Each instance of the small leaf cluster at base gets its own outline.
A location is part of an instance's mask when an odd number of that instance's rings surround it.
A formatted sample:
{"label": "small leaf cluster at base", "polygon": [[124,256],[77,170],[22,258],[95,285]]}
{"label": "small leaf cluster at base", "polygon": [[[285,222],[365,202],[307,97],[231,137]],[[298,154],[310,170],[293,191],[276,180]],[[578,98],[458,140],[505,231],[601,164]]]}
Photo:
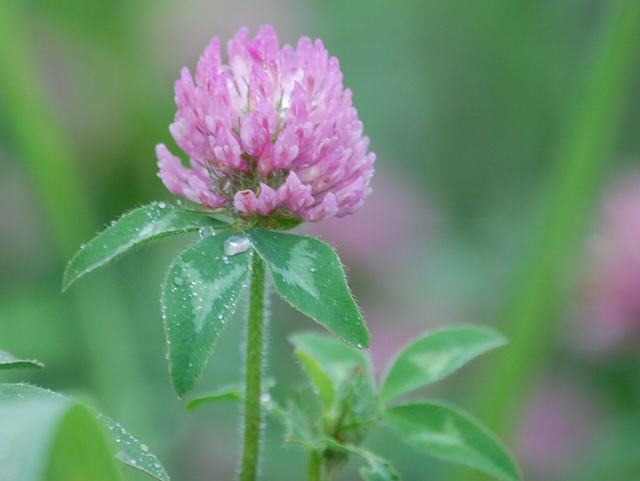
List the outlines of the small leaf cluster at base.
{"label": "small leaf cluster at base", "polygon": [[292,337],[296,355],[313,388],[318,411],[290,403],[283,416],[287,430],[286,441],[298,444],[311,451],[312,459],[321,458],[321,462],[314,461],[313,465],[319,481],[330,481],[344,464],[349,454],[355,454],[367,463],[359,471],[365,481],[395,481],[401,479],[396,469],[384,458],[359,446],[369,431],[379,424],[386,424],[405,442],[426,453],[447,461],[466,465],[484,472],[504,481],[516,481],[521,478],[516,464],[498,439],[472,417],[459,409],[440,402],[426,401],[397,404],[396,399],[417,389],[442,379],[479,355],[505,343],[505,339],[493,330],[479,326],[464,325],[447,327],[430,332],[409,343],[396,357],[379,387],[375,385],[370,361],[366,354],[328,337],[314,333],[299,334]]}
{"label": "small leaf cluster at base", "polygon": [[[439,401],[397,402],[398,398],[444,378],[481,354],[506,343],[505,338],[492,329],[471,325],[455,325],[431,331],[409,343],[397,355],[379,386],[375,383],[370,360],[366,353],[325,335],[313,332],[298,333],[290,338],[295,348],[294,353],[313,389],[301,392],[282,406],[266,394],[264,406],[283,427],[285,441],[310,451],[308,481],[332,481],[352,454],[366,463],[358,470],[364,481],[400,481],[401,476],[393,465],[382,456],[360,446],[370,431],[380,425],[387,425],[404,442],[427,454],[443,460],[468,466],[484,472],[502,481],[517,481],[522,479],[516,464],[504,446],[485,426],[461,409]],[[195,399],[187,403],[190,410],[203,405],[236,398],[236,386],[232,386]]]}

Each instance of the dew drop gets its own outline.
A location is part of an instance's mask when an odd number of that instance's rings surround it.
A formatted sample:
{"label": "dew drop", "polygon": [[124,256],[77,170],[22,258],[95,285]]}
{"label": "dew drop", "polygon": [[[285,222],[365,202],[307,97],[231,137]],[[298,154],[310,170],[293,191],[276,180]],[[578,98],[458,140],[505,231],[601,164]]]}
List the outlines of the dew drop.
{"label": "dew drop", "polygon": [[166,207],[166,203],[162,201],[159,201],[161,202],[157,202],[159,203],[157,204],[160,209],[164,209]]}
{"label": "dew drop", "polygon": [[146,224],[144,227],[139,230],[138,235],[141,238],[146,238],[152,235],[154,230],[154,225],[152,224]]}
{"label": "dew drop", "polygon": [[176,276],[175,278],[174,276],[173,283],[177,286],[181,286],[184,284],[184,280],[182,277]]}
{"label": "dew drop", "polygon": [[201,239],[208,237],[217,235],[213,227],[209,226],[204,226],[206,227],[201,227],[198,232],[199,235]]}
{"label": "dew drop", "polygon": [[249,238],[244,236],[231,236],[225,241],[224,246],[224,252],[226,256],[233,256],[247,251],[251,246],[251,242]]}
{"label": "dew drop", "polygon": [[149,451],[149,449],[147,445],[146,444],[142,444],[141,443],[140,448],[143,452],[148,453]]}

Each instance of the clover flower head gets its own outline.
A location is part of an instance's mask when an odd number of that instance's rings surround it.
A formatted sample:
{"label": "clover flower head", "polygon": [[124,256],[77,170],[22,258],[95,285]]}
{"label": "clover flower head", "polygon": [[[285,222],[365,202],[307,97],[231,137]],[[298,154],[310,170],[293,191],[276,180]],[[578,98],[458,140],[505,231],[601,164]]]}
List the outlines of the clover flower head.
{"label": "clover flower head", "polygon": [[198,61],[194,76],[184,67],[175,85],[176,117],[169,129],[177,144],[189,158],[190,168],[186,166],[161,143],[156,149],[160,177],[169,191],[210,209],[225,209],[244,218],[277,215],[307,221],[314,221],[354,213],[369,193],[375,155],[368,151],[369,141],[363,134],[363,126],[352,103],[352,91],[344,88],[338,60],[330,56],[320,40],[300,39],[296,48],[286,45],[281,48],[273,27],[263,25],[252,40],[246,28],[241,28],[227,46],[227,63],[222,62],[219,37],[213,38]]}

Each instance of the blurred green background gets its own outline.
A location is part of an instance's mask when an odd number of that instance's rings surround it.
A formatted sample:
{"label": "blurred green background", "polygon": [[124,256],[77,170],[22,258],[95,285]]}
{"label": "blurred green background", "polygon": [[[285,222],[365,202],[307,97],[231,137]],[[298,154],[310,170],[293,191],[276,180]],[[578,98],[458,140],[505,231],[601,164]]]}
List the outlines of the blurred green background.
{"label": "blurred green background", "polygon": [[[192,67],[212,34],[226,40],[242,25],[274,24],[283,43],[294,43],[301,34],[321,38],[339,60],[378,161],[373,196],[355,216],[306,228],[337,245],[373,334],[372,352],[379,374],[402,343],[425,329],[451,322],[488,323],[503,329],[512,343],[424,395],[454,400],[494,428],[517,454],[528,480],[584,480],[631,481],[640,479],[640,308],[629,307],[613,323],[598,304],[608,278],[631,278],[625,297],[614,287],[615,302],[633,305],[640,292],[640,252],[631,253],[610,276],[599,276],[598,251],[621,252],[603,218],[602,197],[622,179],[633,179],[640,152],[640,3],[635,0],[406,0],[402,1],[186,0],[2,0],[0,8],[0,347],[20,356],[33,356],[47,363],[47,369],[27,376],[29,381],[81,397],[122,422],[158,454],[175,480],[232,479],[239,450],[237,408],[226,404],[187,414],[169,385],[158,299],[162,274],[185,239],[153,244],[84,280],[63,296],[60,291],[63,266],[77,248],[122,211],[156,199],[172,200],[156,176],[154,145],[171,140],[167,127],[174,115],[173,83],[182,65]],[[273,300],[268,361],[277,397],[292,393],[304,383],[285,336],[295,330],[313,328],[312,322]],[[406,480],[482,480],[476,473],[450,467],[388,440],[382,429],[368,440],[398,465]],[[223,334],[200,385],[201,391],[239,378],[241,323],[239,317]],[[279,430],[269,425],[264,479],[299,480],[304,470],[304,452],[281,444]],[[640,245],[640,199],[627,202],[624,234],[628,245]],[[606,247],[591,250],[594,237]],[[356,479],[353,468],[342,479]]]}

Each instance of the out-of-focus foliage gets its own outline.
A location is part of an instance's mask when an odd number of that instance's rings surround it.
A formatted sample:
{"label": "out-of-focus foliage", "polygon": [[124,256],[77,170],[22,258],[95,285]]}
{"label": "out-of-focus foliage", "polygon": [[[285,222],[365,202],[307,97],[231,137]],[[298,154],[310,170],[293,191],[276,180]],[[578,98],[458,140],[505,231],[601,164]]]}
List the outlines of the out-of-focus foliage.
{"label": "out-of-focus foliage", "polygon": [[0,418],[3,428],[0,434],[0,445],[2,449],[0,460],[0,471],[6,481],[60,481],[74,479],[94,479],[98,481],[117,481],[122,478],[114,462],[116,459],[161,481],[168,481],[168,477],[158,460],[145,444],[141,443],[116,422],[102,415],[97,415],[84,405],[53,392],[26,384],[0,384]]}

